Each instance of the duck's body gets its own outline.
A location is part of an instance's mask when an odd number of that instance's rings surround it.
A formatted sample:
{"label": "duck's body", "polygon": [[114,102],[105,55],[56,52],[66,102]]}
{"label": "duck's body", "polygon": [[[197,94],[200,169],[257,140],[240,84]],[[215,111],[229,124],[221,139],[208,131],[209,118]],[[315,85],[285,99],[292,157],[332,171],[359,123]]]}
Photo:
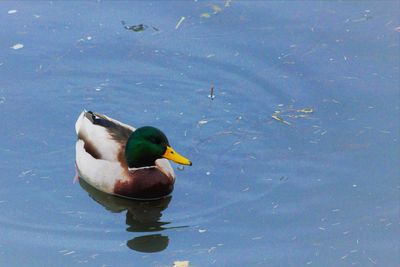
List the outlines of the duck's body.
{"label": "duck's body", "polygon": [[[76,145],[76,164],[79,176],[95,188],[106,193],[136,199],[157,199],[168,196],[172,192],[175,180],[175,174],[167,158],[171,159],[183,164],[192,164],[188,160],[182,157],[170,148],[168,141],[163,133],[154,127],[143,127],[137,129],[101,114],[83,111],[80,115],[75,126],[78,137]],[[156,144],[150,143],[161,134],[161,141]],[[175,157],[180,157],[177,161]]]}

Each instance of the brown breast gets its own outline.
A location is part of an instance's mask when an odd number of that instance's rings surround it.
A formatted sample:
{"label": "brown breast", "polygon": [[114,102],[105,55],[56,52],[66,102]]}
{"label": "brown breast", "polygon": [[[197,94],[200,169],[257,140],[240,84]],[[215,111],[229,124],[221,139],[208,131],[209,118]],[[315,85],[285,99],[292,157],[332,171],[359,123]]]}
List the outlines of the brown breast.
{"label": "brown breast", "polygon": [[144,169],[139,169],[131,171],[128,171],[127,179],[117,181],[114,187],[114,194],[123,196],[131,198],[144,199],[155,199],[164,197],[168,195],[173,191],[174,181],[173,177],[167,175],[158,168],[146,168]]}

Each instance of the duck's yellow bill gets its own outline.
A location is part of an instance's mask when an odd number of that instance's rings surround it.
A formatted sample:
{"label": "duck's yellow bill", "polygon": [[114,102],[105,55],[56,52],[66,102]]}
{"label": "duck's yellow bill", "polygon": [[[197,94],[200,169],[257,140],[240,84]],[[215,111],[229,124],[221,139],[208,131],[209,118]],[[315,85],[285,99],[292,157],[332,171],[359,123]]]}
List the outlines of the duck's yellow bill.
{"label": "duck's yellow bill", "polygon": [[169,146],[167,146],[167,148],[164,154],[163,155],[164,158],[168,159],[180,164],[187,165],[192,165],[192,162],[186,158],[179,154],[173,149]]}

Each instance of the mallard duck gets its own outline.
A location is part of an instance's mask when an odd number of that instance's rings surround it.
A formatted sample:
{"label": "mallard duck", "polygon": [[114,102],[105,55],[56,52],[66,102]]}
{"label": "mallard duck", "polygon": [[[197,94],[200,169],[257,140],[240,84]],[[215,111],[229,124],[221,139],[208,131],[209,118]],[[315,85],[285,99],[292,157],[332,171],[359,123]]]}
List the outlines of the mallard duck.
{"label": "mallard duck", "polygon": [[128,198],[139,199],[157,199],[165,197],[171,194],[175,180],[175,174],[168,160],[185,165],[192,165],[191,161],[177,153],[170,145],[166,135],[159,129],[149,126],[141,127],[136,129],[130,126],[101,114],[89,111],[83,111],[77,121],[75,127],[78,138],[76,145],[76,164],[78,175],[92,186],[103,192]]}

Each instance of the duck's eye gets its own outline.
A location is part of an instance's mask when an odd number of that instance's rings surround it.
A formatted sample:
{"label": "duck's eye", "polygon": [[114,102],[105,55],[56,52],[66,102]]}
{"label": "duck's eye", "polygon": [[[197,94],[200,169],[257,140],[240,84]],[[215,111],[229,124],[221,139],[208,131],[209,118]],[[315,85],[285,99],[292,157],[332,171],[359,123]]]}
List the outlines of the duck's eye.
{"label": "duck's eye", "polygon": [[161,142],[161,140],[157,138],[153,137],[152,139],[151,137],[151,142],[156,144],[160,144]]}

